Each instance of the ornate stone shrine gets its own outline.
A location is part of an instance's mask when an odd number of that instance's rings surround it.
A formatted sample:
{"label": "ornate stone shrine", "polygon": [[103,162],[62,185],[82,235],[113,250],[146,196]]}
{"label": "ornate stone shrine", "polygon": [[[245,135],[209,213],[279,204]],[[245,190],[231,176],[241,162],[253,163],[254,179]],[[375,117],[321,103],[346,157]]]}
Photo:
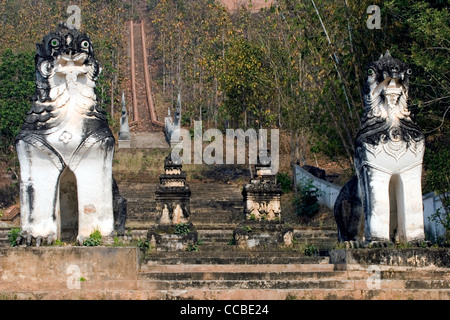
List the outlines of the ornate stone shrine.
{"label": "ornate stone shrine", "polygon": [[151,226],[147,233],[147,239],[150,245],[158,251],[186,250],[195,246],[198,239],[198,233],[193,223],[189,221],[190,209],[190,198],[191,192],[189,187],[186,183],[186,174],[182,169],[182,164],[173,160],[170,153],[165,159],[164,164],[164,173],[160,175],[160,183],[155,191],[156,209],[158,218],[155,225]]}
{"label": "ornate stone shrine", "polygon": [[255,166],[255,174],[249,183],[245,185],[242,192],[244,200],[244,211],[245,219],[252,220],[281,221],[281,193],[282,195],[281,185],[276,183],[276,176],[271,172],[270,163],[266,164],[262,164],[258,157],[258,162]]}
{"label": "ornate stone shrine", "polygon": [[272,172],[271,163],[263,164],[258,156],[254,177],[245,185],[242,192],[244,204],[244,216],[241,222],[233,232],[232,243],[243,249],[252,249],[260,247],[265,247],[292,246],[293,242],[293,229],[283,225],[281,218],[281,185],[276,183],[276,176]]}
{"label": "ornate stone shrine", "polygon": [[[112,165],[115,141],[105,116],[99,108],[94,90],[100,70],[99,63],[95,60],[93,46],[88,36],[75,29],[60,25],[57,30],[46,35],[41,43],[37,44],[36,63],[36,90],[31,108],[28,112],[21,130],[16,139],[16,146],[20,164],[21,239],[30,245],[35,241],[37,246],[44,242],[51,243],[56,239],[72,239],[76,237],[80,242],[97,228],[103,236],[114,235],[113,188]],[[117,215],[122,220],[115,225],[124,227],[123,201],[117,200],[122,206]],[[117,189],[115,195],[120,196]]]}
{"label": "ornate stone shrine", "polygon": [[356,240],[366,242],[376,241],[385,242],[395,241],[406,242],[424,239],[424,227],[421,183],[422,163],[424,152],[424,136],[419,128],[412,120],[407,106],[409,79],[411,71],[407,65],[391,56],[388,50],[379,60],[370,64],[367,70],[367,80],[364,90],[365,111],[355,143],[355,162],[356,176],[343,187],[336,201],[334,210],[340,241]]}
{"label": "ornate stone shrine", "polygon": [[187,223],[190,215],[190,198],[191,192],[189,187],[186,183],[186,175],[184,171],[182,171],[182,164],[172,160],[170,153],[165,159],[164,164],[164,172],[160,177],[160,183],[155,191],[156,209],[159,214],[159,217],[157,223],[160,225],[172,225],[182,223]]}

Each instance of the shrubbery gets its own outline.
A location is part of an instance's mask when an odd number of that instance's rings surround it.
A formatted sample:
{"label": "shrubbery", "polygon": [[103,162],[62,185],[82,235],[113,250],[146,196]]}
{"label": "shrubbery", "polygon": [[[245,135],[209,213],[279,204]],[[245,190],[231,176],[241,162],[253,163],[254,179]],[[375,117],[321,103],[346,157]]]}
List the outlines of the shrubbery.
{"label": "shrubbery", "polygon": [[292,191],[292,181],[288,173],[285,173],[281,172],[277,174],[277,182],[281,184],[282,192],[285,193]]}
{"label": "shrubbery", "polygon": [[319,211],[319,207],[318,198],[322,195],[322,191],[315,187],[312,180],[308,179],[303,179],[298,185],[298,195],[293,201],[294,206],[294,210],[297,215],[301,217],[311,217],[315,215]]}
{"label": "shrubbery", "polygon": [[83,241],[83,246],[98,246],[102,245],[102,236],[99,229],[96,229],[89,235],[90,236]]}

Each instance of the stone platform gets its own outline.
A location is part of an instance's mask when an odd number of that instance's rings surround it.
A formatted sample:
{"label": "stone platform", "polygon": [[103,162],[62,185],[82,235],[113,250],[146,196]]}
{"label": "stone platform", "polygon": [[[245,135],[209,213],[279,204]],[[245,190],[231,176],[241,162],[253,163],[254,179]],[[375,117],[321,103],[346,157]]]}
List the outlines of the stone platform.
{"label": "stone platform", "polygon": [[130,144],[130,148],[151,149],[157,148],[158,149],[169,149],[169,146],[165,139],[163,131],[149,131],[147,132],[130,132],[130,138],[131,142]]}
{"label": "stone platform", "polygon": [[428,263],[423,267],[408,259],[393,263],[386,260],[383,264],[376,265],[379,271],[380,288],[372,289],[368,280],[372,272],[366,265],[359,263],[362,259],[372,263],[381,249],[354,249],[346,251],[346,256],[359,256],[358,260],[340,260],[336,264],[328,257],[307,257],[297,252],[274,253],[269,251],[249,252],[236,249],[228,252],[214,252],[219,260],[209,260],[203,257],[202,252],[155,252],[144,255],[137,247],[42,247],[38,248],[0,248],[0,298],[5,299],[216,299],[220,300],[233,299],[318,299],[431,299],[450,299],[449,249],[398,249],[398,256],[414,256]]}
{"label": "stone platform", "polygon": [[[341,299],[431,299],[450,300],[450,248],[384,248],[331,250],[338,239],[336,229],[291,225],[296,244],[292,246],[284,246],[268,241],[252,248],[243,248],[230,244],[237,226],[252,228],[249,239],[261,240],[270,227],[279,228],[281,224],[248,220],[243,223],[243,201],[239,186],[227,184],[191,183],[191,221],[195,224],[201,245],[191,246],[192,251],[174,250],[169,246],[156,247],[144,253],[138,247],[89,247],[55,246],[35,248],[11,248],[6,240],[9,228],[0,229],[0,242],[4,247],[0,249],[0,299],[211,299],[224,300],[233,299],[258,300],[313,299],[318,300]],[[120,189],[127,199],[130,208],[126,231],[134,240],[147,238],[149,227],[156,224],[155,183],[121,184]],[[374,288],[367,282],[374,267],[379,271],[380,288]],[[305,256],[305,245],[312,245],[319,249],[318,256]]]}

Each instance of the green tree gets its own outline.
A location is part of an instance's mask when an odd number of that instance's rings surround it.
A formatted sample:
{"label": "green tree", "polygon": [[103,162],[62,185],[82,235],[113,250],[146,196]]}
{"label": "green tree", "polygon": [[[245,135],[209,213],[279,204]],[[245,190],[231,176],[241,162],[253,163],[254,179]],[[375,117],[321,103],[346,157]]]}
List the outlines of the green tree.
{"label": "green tree", "polygon": [[[316,0],[300,1],[283,0],[274,2],[272,7],[255,14],[243,9],[233,13],[225,13],[218,2],[203,0],[194,1],[162,0],[152,4],[152,17],[158,37],[162,81],[167,100],[173,104],[177,92],[182,92],[184,117],[213,121],[215,125],[228,122],[234,126],[263,126],[275,124],[289,135],[292,159],[303,160],[308,145],[313,153],[320,153],[347,166],[352,165],[355,139],[363,109],[362,89],[366,80],[365,66],[389,49],[392,55],[409,64],[414,71],[410,81],[409,108],[426,135],[427,150],[439,153],[449,147],[449,62],[448,55],[450,39],[448,1],[379,0],[347,1]],[[381,29],[367,29],[367,7],[374,4],[381,8]],[[427,173],[434,169],[437,176],[446,177],[440,166],[432,166],[433,157],[425,157]]]}
{"label": "green tree", "polygon": [[26,113],[31,108],[31,99],[34,93],[35,82],[34,67],[34,54],[31,52],[22,52],[15,55],[11,49],[7,49],[1,54],[0,69],[0,132],[3,144],[8,145],[12,144],[24,121]]}
{"label": "green tree", "polygon": [[209,125],[210,121],[214,121],[216,127],[219,116],[218,108],[222,100],[222,95],[219,91],[218,78],[223,69],[223,55],[226,49],[227,39],[231,33],[230,20],[229,16],[223,7],[213,1],[205,0],[192,1],[162,0],[157,3],[150,12],[151,21],[156,33],[157,52],[158,60],[156,64],[160,65],[159,82],[165,102],[170,105],[175,105],[177,94],[181,92],[183,111],[183,119],[188,119],[190,125],[194,120],[202,120]]}
{"label": "green tree", "polygon": [[220,82],[221,88],[225,95],[224,110],[234,126],[241,126],[265,127],[273,122],[273,112],[271,112],[271,105],[274,92],[273,82],[270,76],[270,67],[267,62],[260,47],[249,41],[242,38],[238,38],[233,41],[225,54],[224,63],[224,71],[221,76]]}

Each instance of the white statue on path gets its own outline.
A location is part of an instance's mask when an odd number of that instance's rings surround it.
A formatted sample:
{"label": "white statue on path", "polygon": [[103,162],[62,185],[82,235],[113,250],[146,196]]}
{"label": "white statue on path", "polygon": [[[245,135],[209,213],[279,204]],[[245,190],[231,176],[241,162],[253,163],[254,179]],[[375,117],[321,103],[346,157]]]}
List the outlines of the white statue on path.
{"label": "white statue on path", "polygon": [[96,79],[100,71],[98,63],[95,59],[92,44],[88,36],[75,29],[60,26],[56,32],[52,32],[44,37],[42,43],[37,44],[36,65],[36,92],[31,109],[28,113],[21,131],[15,140],[20,164],[21,179],[20,184],[22,237],[30,245],[34,239],[39,246],[44,240],[49,243],[58,238],[64,238],[67,232],[75,233],[67,236],[77,237],[80,242],[95,229],[99,229],[103,236],[110,235],[114,232],[112,163],[115,141],[104,114],[98,109],[94,91]]}
{"label": "white statue on path", "polygon": [[407,106],[409,78],[411,71],[407,65],[392,57],[388,51],[368,67],[368,77],[364,91],[365,109],[361,127],[357,135],[355,145],[355,161],[356,177],[344,186],[335,203],[335,215],[338,227],[340,241],[352,240],[389,242],[394,241],[407,242],[425,239],[424,227],[421,182],[422,164],[424,152],[424,136],[420,129],[412,120]]}

